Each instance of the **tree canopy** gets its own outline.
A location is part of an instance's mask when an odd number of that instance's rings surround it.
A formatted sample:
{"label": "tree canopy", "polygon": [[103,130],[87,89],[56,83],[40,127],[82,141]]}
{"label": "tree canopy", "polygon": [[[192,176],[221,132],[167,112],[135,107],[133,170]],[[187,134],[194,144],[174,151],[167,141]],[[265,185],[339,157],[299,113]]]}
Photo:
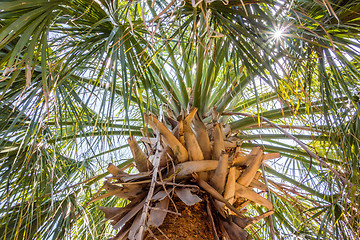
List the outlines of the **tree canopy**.
{"label": "tree canopy", "polygon": [[[360,0],[298,0],[270,1],[266,0],[182,1],[159,0],[147,1],[81,0],[0,0],[0,235],[5,239],[106,239],[113,234],[95,203],[87,203],[93,198],[107,173],[106,167],[110,162],[134,172],[125,136],[140,136],[147,128],[144,115],[151,113],[163,120],[175,119],[191,105],[198,108],[204,122],[210,121],[214,115],[243,141],[241,147],[245,150],[259,145],[267,152],[281,152],[282,158],[270,161],[265,167],[275,211],[271,224],[260,222],[252,228],[257,239],[269,239],[271,227],[278,238],[297,236],[307,239],[359,239],[359,218],[360,98]],[[101,205],[122,206],[125,202],[111,198],[101,199]]]}

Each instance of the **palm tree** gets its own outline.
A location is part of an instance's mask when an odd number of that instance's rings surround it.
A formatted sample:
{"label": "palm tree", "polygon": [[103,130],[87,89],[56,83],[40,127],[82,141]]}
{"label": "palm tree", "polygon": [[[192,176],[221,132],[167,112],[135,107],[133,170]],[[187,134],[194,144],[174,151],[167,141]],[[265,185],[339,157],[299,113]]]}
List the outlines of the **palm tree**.
{"label": "palm tree", "polygon": [[23,1],[1,1],[0,22],[0,69],[2,76],[0,83],[0,183],[0,235],[5,239],[154,239],[247,239],[289,239],[296,236],[305,239],[359,239],[359,161],[360,156],[359,69],[359,22],[360,2],[343,0],[305,1],[178,1],[43,0]]}

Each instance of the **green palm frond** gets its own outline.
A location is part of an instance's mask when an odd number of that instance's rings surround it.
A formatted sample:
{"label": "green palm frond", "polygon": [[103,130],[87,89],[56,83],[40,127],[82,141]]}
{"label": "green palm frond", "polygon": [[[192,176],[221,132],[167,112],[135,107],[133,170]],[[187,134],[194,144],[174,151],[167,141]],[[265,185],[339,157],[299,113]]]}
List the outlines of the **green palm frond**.
{"label": "green palm frond", "polygon": [[[360,2],[343,0],[321,1],[286,1],[282,2],[256,1],[190,1],[178,2],[158,0],[154,1],[66,0],[2,1],[0,15],[0,235],[4,239],[105,239],[114,233],[103,220],[96,204],[86,204],[93,198],[106,174],[106,165],[111,162],[133,171],[130,153],[124,136],[141,136],[147,129],[144,119],[145,114],[163,115],[163,121],[169,126],[191,106],[198,107],[203,122],[211,122],[216,118],[241,141],[243,150],[260,146],[267,152],[282,152],[282,159],[269,161],[265,168],[275,212],[270,223],[259,222],[249,230],[255,239],[270,239],[272,224],[277,237],[301,236],[307,239],[356,239],[359,235],[359,203],[360,113],[359,97],[360,87],[359,62]],[[102,200],[101,205],[122,206],[125,202],[111,198]],[[301,141],[318,159],[311,156],[295,141],[277,127]],[[253,215],[260,215],[265,210],[258,206],[251,210]],[[338,178],[334,172],[343,177],[345,182]],[[272,124],[261,119],[267,118]]]}

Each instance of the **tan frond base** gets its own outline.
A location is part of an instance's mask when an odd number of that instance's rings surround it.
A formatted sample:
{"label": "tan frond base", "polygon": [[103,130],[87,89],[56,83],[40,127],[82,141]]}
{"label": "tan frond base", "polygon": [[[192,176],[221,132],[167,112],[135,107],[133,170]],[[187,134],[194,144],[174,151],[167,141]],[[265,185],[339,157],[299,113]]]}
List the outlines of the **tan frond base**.
{"label": "tan frond base", "polygon": [[[128,139],[134,157],[136,166],[140,173],[129,175],[110,163],[108,170],[112,175],[104,184],[105,193],[94,198],[91,202],[107,197],[114,196],[132,201],[125,208],[99,207],[105,214],[105,218],[110,221],[114,228],[120,232],[110,240],[131,239],[214,239],[245,240],[249,238],[249,234],[245,229],[263,218],[272,214],[273,204],[262,195],[267,190],[265,185],[261,180],[262,172],[258,171],[262,163],[269,159],[279,157],[277,153],[265,154],[260,147],[254,147],[250,153],[246,154],[241,150],[241,145],[231,141],[234,137],[224,135],[223,126],[218,123],[204,124],[196,114],[196,108],[186,117],[179,121],[175,129],[170,130],[153,116],[148,116],[149,125],[153,128],[156,138],[142,138],[147,154],[144,153],[133,138]],[[266,213],[256,217],[245,216],[247,204],[260,205],[267,209]],[[211,159],[204,159],[205,155]]]}

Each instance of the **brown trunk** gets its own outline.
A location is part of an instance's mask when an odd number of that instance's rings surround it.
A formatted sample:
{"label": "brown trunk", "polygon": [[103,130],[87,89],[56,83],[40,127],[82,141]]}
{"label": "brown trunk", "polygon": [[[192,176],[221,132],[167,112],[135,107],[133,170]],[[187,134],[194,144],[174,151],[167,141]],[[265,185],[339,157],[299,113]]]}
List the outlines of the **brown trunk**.
{"label": "brown trunk", "polygon": [[174,196],[173,199],[176,206],[175,210],[174,204],[170,202],[169,206],[169,210],[175,212],[177,211],[182,215],[180,216],[170,213],[168,213],[163,224],[158,228],[150,227],[152,234],[149,232],[145,239],[148,240],[152,240],[156,239],[163,240],[169,239],[184,240],[203,240],[214,239],[211,226],[210,218],[207,213],[207,209],[206,202],[204,199],[200,202],[191,206],[188,206],[181,201],[178,197]]}

